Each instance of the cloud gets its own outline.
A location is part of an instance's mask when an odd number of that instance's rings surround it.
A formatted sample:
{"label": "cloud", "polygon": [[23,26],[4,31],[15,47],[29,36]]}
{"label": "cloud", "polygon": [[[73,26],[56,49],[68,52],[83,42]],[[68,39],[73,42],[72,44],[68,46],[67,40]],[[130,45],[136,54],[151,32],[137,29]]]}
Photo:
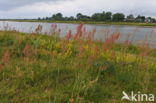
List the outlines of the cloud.
{"label": "cloud", "polygon": [[31,5],[38,2],[48,2],[53,1],[54,2],[59,0],[2,0],[4,1],[1,0],[0,3],[0,10],[9,10],[15,8],[16,8],[27,5]]}
{"label": "cloud", "polygon": [[113,13],[120,12],[127,14],[133,13],[133,14],[137,15],[139,14],[147,16],[151,16],[156,17],[156,1],[154,0],[19,0],[14,0],[14,2],[13,3],[9,3],[13,0],[7,0],[5,1],[0,1],[0,18],[32,18],[41,17],[50,16],[55,13],[60,12],[64,14],[66,16],[73,16],[80,12],[87,15],[90,15],[96,12],[108,11],[112,11]]}

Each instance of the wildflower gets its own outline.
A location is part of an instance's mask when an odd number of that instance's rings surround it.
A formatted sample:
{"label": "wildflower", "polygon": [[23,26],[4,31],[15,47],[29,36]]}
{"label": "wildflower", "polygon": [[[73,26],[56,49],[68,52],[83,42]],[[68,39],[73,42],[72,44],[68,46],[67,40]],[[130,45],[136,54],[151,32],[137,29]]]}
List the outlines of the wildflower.
{"label": "wildflower", "polygon": [[57,29],[57,25],[56,24],[52,24],[51,26],[53,30],[56,30]]}
{"label": "wildflower", "polygon": [[58,32],[61,32],[60,28],[57,32],[57,24],[52,24],[51,27],[51,32],[49,32],[53,35],[54,35]]}
{"label": "wildflower", "polygon": [[124,45],[127,46],[129,45],[129,40],[128,39],[124,41]]}
{"label": "wildflower", "polygon": [[25,56],[27,57],[31,55],[31,49],[30,45],[27,44],[23,50],[24,57]]}
{"label": "wildflower", "polygon": [[149,53],[150,55],[151,50],[146,48],[146,49],[143,50],[140,54],[140,56],[144,57],[148,55]]}
{"label": "wildflower", "polygon": [[132,35],[129,35],[131,34],[127,35],[125,41],[124,40],[124,45],[127,46],[130,44],[129,39],[129,37]]}
{"label": "wildflower", "polygon": [[0,66],[0,71],[2,69],[3,65],[1,63]]}
{"label": "wildflower", "polygon": [[61,33],[61,29],[58,29],[57,34],[59,35]]}
{"label": "wildflower", "polygon": [[92,61],[93,58],[92,57],[88,57],[88,67],[89,69],[92,65],[93,59]]}
{"label": "wildflower", "polygon": [[117,41],[120,35],[120,33],[115,33],[110,36],[112,37],[107,38],[104,44],[104,49],[106,50],[112,47],[112,44],[115,43],[116,39]]}
{"label": "wildflower", "polygon": [[83,31],[82,29],[84,24],[82,22],[81,24],[77,26],[77,31],[75,37],[76,39],[82,37]]}
{"label": "wildflower", "polygon": [[10,55],[9,51],[6,51],[3,56],[2,58],[2,62],[5,64],[9,64],[8,63],[10,60]]}
{"label": "wildflower", "polygon": [[103,71],[107,70],[107,66],[101,66],[100,69],[101,70]]}
{"label": "wildflower", "polygon": [[70,29],[69,31],[66,35],[66,39],[68,40],[72,38],[72,31]]}
{"label": "wildflower", "polygon": [[96,32],[96,28],[94,28],[93,31],[88,33],[88,40],[92,41],[94,38],[94,36]]}
{"label": "wildflower", "polygon": [[40,34],[42,30],[42,25],[39,24],[37,28],[35,29],[35,33],[38,34]]}
{"label": "wildflower", "polygon": [[149,48],[149,44],[147,43],[148,44],[144,44],[144,46],[141,46],[139,47],[141,52],[140,51],[140,56],[144,57],[148,55],[149,53],[150,55],[151,49]]}
{"label": "wildflower", "polygon": [[145,69],[146,65],[144,64],[139,64],[139,68],[141,69]]}
{"label": "wildflower", "polygon": [[84,47],[80,47],[79,49],[78,47],[78,51],[79,51],[77,55],[79,57],[83,57],[85,50],[85,48]]}
{"label": "wildflower", "polygon": [[110,53],[110,58],[113,59],[117,56],[116,55],[115,51],[112,51],[111,55]]}
{"label": "wildflower", "polygon": [[69,101],[70,103],[74,103],[74,99],[72,98],[70,98]]}

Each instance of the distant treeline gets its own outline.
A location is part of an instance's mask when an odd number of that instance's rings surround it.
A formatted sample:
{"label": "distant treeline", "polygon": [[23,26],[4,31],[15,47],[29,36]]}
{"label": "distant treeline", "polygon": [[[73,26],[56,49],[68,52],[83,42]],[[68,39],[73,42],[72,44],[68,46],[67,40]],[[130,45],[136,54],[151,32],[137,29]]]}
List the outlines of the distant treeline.
{"label": "distant treeline", "polygon": [[100,13],[95,13],[91,16],[85,15],[81,13],[78,13],[75,17],[73,16],[68,17],[64,17],[62,13],[53,14],[51,17],[40,18],[39,16],[38,20],[46,20],[61,21],[97,21],[112,22],[124,22],[122,21],[129,22],[147,22],[152,23],[156,22],[156,19],[151,17],[147,17],[139,15],[135,17],[133,14],[131,14],[127,16],[124,15],[126,14],[121,13],[117,13],[113,14],[112,12],[104,12]]}

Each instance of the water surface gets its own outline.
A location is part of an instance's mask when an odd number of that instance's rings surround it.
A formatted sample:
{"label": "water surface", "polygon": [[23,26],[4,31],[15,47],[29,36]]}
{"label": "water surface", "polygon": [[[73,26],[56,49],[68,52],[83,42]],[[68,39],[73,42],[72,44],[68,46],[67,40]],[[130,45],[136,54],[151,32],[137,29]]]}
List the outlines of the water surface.
{"label": "water surface", "polygon": [[[115,32],[119,32],[120,34],[121,35],[119,40],[118,41],[118,42],[122,42],[130,35],[129,39],[132,43],[136,44],[142,42],[148,42],[150,43],[152,47],[156,47],[156,27],[150,27],[132,26],[125,26],[109,25],[105,25],[89,24],[85,24],[84,27],[88,33],[88,31],[91,31],[96,28],[95,39],[101,40],[105,40],[106,34],[110,35]],[[76,31],[76,27],[79,25],[77,24],[58,23],[49,23],[31,22],[18,22],[4,21],[0,21],[0,30],[4,30],[7,29],[12,30],[16,30],[20,32],[23,32],[30,33],[34,32],[38,25],[42,25],[43,29],[42,28],[42,33],[50,33],[52,28],[51,25],[53,24],[57,24],[57,28],[61,30],[60,35],[61,37],[65,36],[68,31],[71,30],[74,34]]]}

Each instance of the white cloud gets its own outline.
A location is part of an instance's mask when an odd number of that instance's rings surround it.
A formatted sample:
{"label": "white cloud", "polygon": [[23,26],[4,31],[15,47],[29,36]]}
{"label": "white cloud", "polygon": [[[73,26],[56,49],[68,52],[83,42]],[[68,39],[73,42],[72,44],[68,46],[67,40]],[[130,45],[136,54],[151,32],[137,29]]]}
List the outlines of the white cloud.
{"label": "white cloud", "polygon": [[57,1],[55,0],[55,2],[52,0],[53,1],[48,0],[44,1],[45,0],[40,0],[40,2],[35,2],[24,5],[18,6],[13,8],[9,10],[6,10],[0,11],[0,18],[26,18],[41,17],[50,16],[55,13],[60,12],[64,14],[66,16],[76,15],[79,12],[89,15],[90,15],[96,12],[108,11],[117,12],[122,12],[126,14],[128,14],[132,13],[136,15],[141,14],[141,15],[152,16],[156,17],[156,12],[155,14],[156,8],[156,1],[154,0],[65,0],[67,1],[61,0]]}

